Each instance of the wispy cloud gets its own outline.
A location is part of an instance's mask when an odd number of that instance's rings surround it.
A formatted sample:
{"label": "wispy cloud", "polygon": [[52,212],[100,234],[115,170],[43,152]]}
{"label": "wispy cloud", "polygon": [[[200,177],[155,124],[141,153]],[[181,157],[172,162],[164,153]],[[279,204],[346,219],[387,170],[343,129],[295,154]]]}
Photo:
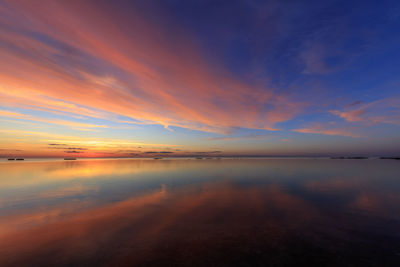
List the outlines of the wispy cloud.
{"label": "wispy cloud", "polygon": [[145,151],[147,152],[143,152],[143,154],[171,154],[175,152],[170,151]]}
{"label": "wispy cloud", "polygon": [[47,144],[50,146],[67,146],[67,144]]}
{"label": "wispy cloud", "polygon": [[[89,2],[79,3],[69,1],[57,2],[44,0],[34,4],[28,1],[6,1],[11,8],[2,10],[3,19],[0,23],[4,29],[0,35],[0,42],[8,44],[0,51],[1,60],[0,64],[2,85],[0,89],[2,101],[12,103],[17,106],[28,105],[33,108],[50,110],[88,116],[111,116],[117,114],[138,120],[142,123],[159,124],[165,127],[175,126],[205,131],[227,133],[236,127],[275,130],[275,124],[291,119],[301,112],[304,105],[295,101],[289,97],[263,85],[252,84],[239,79],[230,73],[219,63],[207,58],[190,36],[175,24],[170,23],[168,32],[132,9],[133,14],[119,14],[116,9],[109,13],[109,8],[102,5],[93,5]],[[121,29],[126,27],[127,23],[133,27],[129,30],[136,35],[122,33]],[[86,129],[90,127],[75,127]]]}
{"label": "wispy cloud", "polygon": [[197,151],[192,153],[201,154],[217,154],[222,153],[222,151],[216,150],[214,151]]}
{"label": "wispy cloud", "polygon": [[361,108],[359,109],[347,111],[343,111],[335,110],[331,111],[331,113],[340,117],[350,122],[364,121],[363,114],[364,116],[366,112],[366,108]]}
{"label": "wispy cloud", "polygon": [[212,141],[226,141],[245,140],[262,140],[270,137],[274,135],[270,134],[245,134],[247,135],[237,136],[223,136],[213,137],[207,138],[207,140]]}
{"label": "wispy cloud", "polygon": [[87,148],[77,147],[56,147],[52,146],[47,148],[51,149],[55,149],[68,150],[88,150]]}
{"label": "wispy cloud", "polygon": [[379,100],[367,103],[366,102],[358,101],[353,102],[342,109],[344,110],[332,110],[331,113],[340,117],[349,122],[361,122],[367,124],[375,124],[384,123],[389,124],[400,125],[400,96],[395,96],[393,97]]}
{"label": "wispy cloud", "polygon": [[347,127],[339,127],[333,123],[321,124],[323,123],[315,123],[310,126],[305,128],[295,129],[292,131],[301,133],[320,134],[324,135],[341,136],[351,137],[355,138],[360,137],[360,134],[356,132],[353,128]]}
{"label": "wispy cloud", "polygon": [[13,118],[27,120],[39,122],[54,124],[69,127],[80,130],[89,130],[92,128],[108,128],[108,126],[104,125],[99,125],[95,124],[85,123],[70,121],[58,119],[54,119],[44,118],[26,114],[23,114],[18,112],[14,112],[6,110],[0,110],[0,116],[6,117],[9,118]]}
{"label": "wispy cloud", "polygon": [[85,152],[73,150],[65,150],[64,153],[68,153],[75,154],[83,153]]}

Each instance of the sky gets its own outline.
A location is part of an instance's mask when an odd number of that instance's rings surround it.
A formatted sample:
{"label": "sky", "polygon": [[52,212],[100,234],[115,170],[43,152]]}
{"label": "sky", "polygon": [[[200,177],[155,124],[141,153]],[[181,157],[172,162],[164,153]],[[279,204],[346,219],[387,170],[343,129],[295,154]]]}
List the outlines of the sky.
{"label": "sky", "polygon": [[275,1],[161,0],[137,1],[43,0],[39,1],[0,0],[0,157],[102,157],[241,156],[320,156],[343,155],[397,156],[400,152],[400,1]]}

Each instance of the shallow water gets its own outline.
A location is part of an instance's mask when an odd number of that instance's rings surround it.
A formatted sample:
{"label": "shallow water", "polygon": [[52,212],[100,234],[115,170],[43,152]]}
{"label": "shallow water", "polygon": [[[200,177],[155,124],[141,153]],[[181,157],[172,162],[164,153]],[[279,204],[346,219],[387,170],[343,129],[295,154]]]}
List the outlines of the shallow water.
{"label": "shallow water", "polygon": [[120,159],[110,160],[0,162],[0,266],[171,266],[263,266],[267,265],[282,266],[303,264],[325,266],[400,266],[400,162],[393,160],[267,159],[217,159],[207,160],[169,159],[157,160]]}

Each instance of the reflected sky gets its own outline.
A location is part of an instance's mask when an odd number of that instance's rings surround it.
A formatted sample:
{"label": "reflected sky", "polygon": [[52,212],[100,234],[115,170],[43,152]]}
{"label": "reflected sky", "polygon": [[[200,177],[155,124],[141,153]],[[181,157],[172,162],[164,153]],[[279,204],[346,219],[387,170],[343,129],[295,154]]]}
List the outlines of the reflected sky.
{"label": "reflected sky", "polygon": [[77,265],[129,266],[133,265],[184,265],[188,266],[221,265],[248,265],[253,266],[269,264],[281,265],[305,263],[340,265],[397,265],[400,261],[400,183],[399,179],[400,163],[393,160],[267,159],[242,159],[200,160],[190,159],[158,160],[121,159],[113,160],[44,161],[28,162],[0,162],[0,266]]}

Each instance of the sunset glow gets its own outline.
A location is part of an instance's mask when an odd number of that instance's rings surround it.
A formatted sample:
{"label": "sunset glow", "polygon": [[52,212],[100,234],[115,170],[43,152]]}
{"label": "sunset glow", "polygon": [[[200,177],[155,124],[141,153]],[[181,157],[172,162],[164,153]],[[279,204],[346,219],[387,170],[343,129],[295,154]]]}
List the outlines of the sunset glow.
{"label": "sunset glow", "polygon": [[249,2],[177,1],[56,1],[0,0],[0,157],[113,157],[194,156],[198,155],[227,156],[371,155],[376,156],[394,155],[400,150],[400,102],[399,79],[400,43],[398,10],[388,3],[376,8],[373,4],[353,2],[346,11],[338,4],[326,4],[318,1],[311,8],[296,1]]}

